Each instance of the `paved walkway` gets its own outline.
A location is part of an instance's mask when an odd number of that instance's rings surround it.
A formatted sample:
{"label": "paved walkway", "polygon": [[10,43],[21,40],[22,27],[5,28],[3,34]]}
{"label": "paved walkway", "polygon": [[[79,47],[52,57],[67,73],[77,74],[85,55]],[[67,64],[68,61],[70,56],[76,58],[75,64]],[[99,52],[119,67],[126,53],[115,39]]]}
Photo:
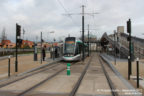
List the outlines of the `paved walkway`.
{"label": "paved walkway", "polygon": [[[111,59],[113,57],[105,54],[104,57],[105,57],[109,60],[111,60],[110,61],[113,65],[120,73],[120,75],[121,73],[123,77],[127,80],[136,88],[137,88],[136,85],[136,80],[133,78],[136,78],[136,61],[132,62],[132,71],[131,80],[128,80],[128,61],[126,60],[121,59],[123,60],[121,60],[117,59],[116,64],[116,66],[114,60]],[[140,85],[141,85],[139,89],[139,90],[143,90],[143,95],[144,93],[144,63],[141,63],[140,61],[139,67],[140,77],[141,77],[140,81]]]}

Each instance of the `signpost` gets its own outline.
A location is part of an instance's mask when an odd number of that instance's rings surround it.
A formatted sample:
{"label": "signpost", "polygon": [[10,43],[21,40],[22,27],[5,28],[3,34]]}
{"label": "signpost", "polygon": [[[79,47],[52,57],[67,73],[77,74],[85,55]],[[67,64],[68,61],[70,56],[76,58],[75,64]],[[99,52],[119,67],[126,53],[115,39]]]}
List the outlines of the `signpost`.
{"label": "signpost", "polygon": [[15,66],[15,72],[18,72],[18,58],[17,57],[18,47],[20,44],[19,45],[20,41],[19,43],[21,32],[21,26],[17,24],[16,25],[16,53]]}
{"label": "signpost", "polygon": [[35,42],[34,47],[34,61],[37,61],[37,44]]}
{"label": "signpost", "polygon": [[132,53],[131,48],[132,50],[131,43],[131,21],[130,18],[127,22],[127,33],[129,33],[129,35],[127,39],[129,42],[129,50],[128,63],[128,78],[130,81],[130,76],[132,73],[132,67],[131,63],[132,57]]}
{"label": "signpost", "polygon": [[137,73],[137,88],[139,88],[139,59],[138,57],[136,63],[137,63],[136,67],[137,66],[136,70],[137,69],[136,71]]}

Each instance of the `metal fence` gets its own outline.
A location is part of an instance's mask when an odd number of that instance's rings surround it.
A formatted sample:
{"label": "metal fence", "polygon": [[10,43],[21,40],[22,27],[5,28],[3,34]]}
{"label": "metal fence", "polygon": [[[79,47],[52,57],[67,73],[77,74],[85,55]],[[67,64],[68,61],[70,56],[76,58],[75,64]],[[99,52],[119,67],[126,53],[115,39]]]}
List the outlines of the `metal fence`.
{"label": "metal fence", "polygon": [[[0,52],[15,52],[16,50],[17,49],[5,48],[0,48]],[[18,51],[34,51],[34,49],[18,49]]]}
{"label": "metal fence", "polygon": [[[14,55],[16,50],[17,49],[12,49],[8,48],[10,49],[6,48],[0,48],[0,56],[10,55]],[[33,49],[18,49],[18,53],[22,53],[20,54],[27,52],[33,52],[35,50]]]}

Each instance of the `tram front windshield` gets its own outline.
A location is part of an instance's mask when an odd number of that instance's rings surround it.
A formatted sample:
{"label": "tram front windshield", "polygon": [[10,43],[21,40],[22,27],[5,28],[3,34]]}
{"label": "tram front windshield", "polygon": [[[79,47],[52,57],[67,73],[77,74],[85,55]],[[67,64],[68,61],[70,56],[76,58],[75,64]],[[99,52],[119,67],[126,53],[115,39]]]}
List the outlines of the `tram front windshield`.
{"label": "tram front windshield", "polygon": [[75,42],[73,41],[66,41],[65,44],[65,54],[74,54]]}

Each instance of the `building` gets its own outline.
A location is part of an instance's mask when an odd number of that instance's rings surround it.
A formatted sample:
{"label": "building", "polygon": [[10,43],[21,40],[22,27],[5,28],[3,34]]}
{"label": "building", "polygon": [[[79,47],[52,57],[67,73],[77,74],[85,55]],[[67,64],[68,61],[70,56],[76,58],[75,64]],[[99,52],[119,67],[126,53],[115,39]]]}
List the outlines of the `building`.
{"label": "building", "polygon": [[56,42],[52,44],[54,45],[52,46],[58,46],[58,43]]}
{"label": "building", "polygon": [[0,48],[2,48],[2,44],[0,42]]}
{"label": "building", "polygon": [[2,40],[0,47],[3,48],[13,48],[17,45],[14,43],[13,43],[9,40]]}
{"label": "building", "polygon": [[117,28],[117,32],[120,33],[124,33],[124,26],[118,26]]}
{"label": "building", "polygon": [[9,43],[8,46],[8,48],[13,48],[17,45],[14,43]]}
{"label": "building", "polygon": [[[46,46],[46,48],[49,48],[53,46],[53,47],[56,46],[61,46],[63,44],[56,42],[52,43],[44,42],[42,43],[42,47]],[[41,43],[39,41],[37,44],[37,48],[41,48]]]}
{"label": "building", "polygon": [[[51,43],[43,42],[42,45],[43,48],[45,45],[47,49],[48,48],[52,46],[52,44]],[[37,44],[37,48],[41,48],[41,42],[38,42]]]}
{"label": "building", "polygon": [[[97,37],[95,35],[91,34],[89,36],[89,42],[92,42],[93,43],[97,41]],[[85,42],[88,42],[88,35],[86,35],[84,39]]]}
{"label": "building", "polygon": [[22,40],[21,48],[33,48],[34,44],[34,42],[26,40]]}
{"label": "building", "polygon": [[9,40],[2,40],[1,44],[3,45],[7,45],[12,42]]}

